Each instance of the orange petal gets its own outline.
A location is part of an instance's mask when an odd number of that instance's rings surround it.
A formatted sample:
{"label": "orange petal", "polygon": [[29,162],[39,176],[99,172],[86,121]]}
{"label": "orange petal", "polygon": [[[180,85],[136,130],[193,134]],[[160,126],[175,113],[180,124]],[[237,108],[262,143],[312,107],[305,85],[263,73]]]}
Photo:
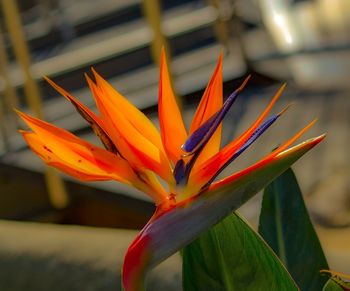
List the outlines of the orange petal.
{"label": "orange petal", "polygon": [[175,165],[182,153],[181,146],[185,141],[187,137],[187,133],[183,121],[172,87],[167,64],[166,59],[166,55],[163,47],[161,54],[160,73],[159,93],[158,110],[160,125],[162,141],[166,152]]}
{"label": "orange petal", "polygon": [[72,103],[80,115],[89,123],[95,134],[99,137],[106,148],[113,153],[117,153],[118,151],[105,129],[100,118],[96,114],[74,97],[61,87],[47,77],[44,77],[47,82],[69,101]]}
{"label": "orange petal", "polygon": [[173,179],[169,162],[163,151],[157,147],[134,127],[120,110],[113,103],[110,98],[105,98],[103,92],[88,78],[89,85],[92,89],[98,107],[103,117],[103,120],[108,132],[112,133],[111,137],[114,143],[123,156],[133,165],[139,168],[145,168],[151,170],[170,183],[172,183]]}
{"label": "orange petal", "polygon": [[193,173],[190,178],[191,183],[198,185],[204,185],[210,178],[214,176],[217,172],[232,156],[249,138],[259,126],[266,117],[271,110],[273,106],[280,97],[285,87],[284,83],[277,92],[271,101],[260,116],[256,120],[248,130],[247,130],[236,139],[223,148],[222,150],[205,162],[197,167],[197,171],[193,171]]}
{"label": "orange petal", "polygon": [[[203,95],[199,105],[196,111],[190,128],[190,133],[192,133],[197,129],[214,114],[222,107],[223,102],[222,67],[222,59],[223,57],[221,52],[216,68],[209,82]],[[206,160],[218,152],[220,148],[221,140],[221,125],[220,125],[204,148],[199,156],[195,165],[193,169],[196,170],[197,166],[201,164]]]}
{"label": "orange petal", "polygon": [[97,85],[100,89],[104,99],[108,100],[112,106],[116,108],[137,131],[157,147],[160,149],[163,149],[161,138],[159,132],[152,122],[146,117],[144,113],[139,110],[117,91],[104,79],[94,70],[92,68]]}

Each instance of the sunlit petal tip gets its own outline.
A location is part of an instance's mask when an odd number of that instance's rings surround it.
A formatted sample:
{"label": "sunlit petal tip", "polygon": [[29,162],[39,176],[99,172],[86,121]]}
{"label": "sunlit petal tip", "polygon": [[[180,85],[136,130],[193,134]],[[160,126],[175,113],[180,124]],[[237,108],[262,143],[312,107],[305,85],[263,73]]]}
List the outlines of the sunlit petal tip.
{"label": "sunlit petal tip", "polygon": [[326,133],[325,133],[321,135],[313,138],[311,138],[299,144],[292,147],[286,149],[280,152],[276,155],[276,158],[280,158],[285,155],[296,151],[300,148],[306,148],[310,149],[317,145],[318,144],[326,137]]}

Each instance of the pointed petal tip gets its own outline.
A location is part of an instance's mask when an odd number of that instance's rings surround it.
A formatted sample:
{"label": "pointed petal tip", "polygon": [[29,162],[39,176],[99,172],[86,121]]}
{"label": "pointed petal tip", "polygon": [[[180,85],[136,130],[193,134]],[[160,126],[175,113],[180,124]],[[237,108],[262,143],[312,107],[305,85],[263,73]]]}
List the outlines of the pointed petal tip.
{"label": "pointed petal tip", "polygon": [[219,55],[218,60],[218,64],[222,65],[224,53],[223,49],[221,49]]}
{"label": "pointed petal tip", "polygon": [[49,83],[53,81],[48,77],[49,76],[44,75],[43,74],[42,78]]}
{"label": "pointed petal tip", "polygon": [[18,116],[24,120],[24,121],[30,117],[30,116],[16,108],[13,109],[17,115],[20,115]]}
{"label": "pointed petal tip", "polygon": [[24,139],[26,135],[33,134],[33,132],[20,129],[16,131],[21,134],[23,137]]}
{"label": "pointed petal tip", "polygon": [[91,77],[90,77],[88,73],[84,72],[84,75],[85,79],[89,86],[92,84],[94,84],[94,82]]}
{"label": "pointed petal tip", "polygon": [[322,134],[316,137],[311,138],[305,141],[304,143],[309,144],[315,145],[319,143],[324,139],[325,139],[325,138],[327,134],[325,133]]}
{"label": "pointed petal tip", "polygon": [[277,95],[281,95],[285,89],[287,85],[286,83],[283,83],[279,88],[276,94]]}
{"label": "pointed petal tip", "polygon": [[312,138],[311,138],[304,142],[315,144],[315,145],[322,141],[324,138],[325,140],[325,138],[327,134],[325,133],[322,134],[316,137]]}
{"label": "pointed petal tip", "polygon": [[301,133],[302,131],[302,135],[303,134],[311,128],[318,120],[318,118],[314,118],[304,129],[302,129]]}
{"label": "pointed petal tip", "polygon": [[100,74],[96,71],[94,67],[91,66],[90,69],[92,73],[96,83],[97,83],[98,80],[101,79],[99,80],[103,79],[104,80]]}
{"label": "pointed petal tip", "polygon": [[326,137],[326,133],[325,133],[313,138],[311,138],[309,139],[296,145],[285,150],[284,150],[276,155],[276,158],[280,158],[287,154],[292,154],[290,153],[296,152],[302,149],[306,149],[307,151],[309,150],[318,144]]}
{"label": "pointed petal tip", "polygon": [[237,90],[238,91],[242,91],[250,79],[251,79],[252,75],[250,73],[244,80],[243,82]]}
{"label": "pointed petal tip", "polygon": [[162,45],[161,50],[161,56],[162,58],[166,56],[166,51],[164,45]]}
{"label": "pointed petal tip", "polygon": [[164,68],[167,69],[167,54],[164,46],[163,45],[161,49],[160,64],[160,74],[162,74],[162,71]]}
{"label": "pointed petal tip", "polygon": [[51,79],[47,76],[44,75],[43,78],[45,81],[59,93],[68,100],[71,101],[71,99],[67,91],[65,90]]}
{"label": "pointed petal tip", "polygon": [[275,116],[278,116],[279,117],[285,113],[290,107],[294,105],[294,102],[292,102],[290,103]]}

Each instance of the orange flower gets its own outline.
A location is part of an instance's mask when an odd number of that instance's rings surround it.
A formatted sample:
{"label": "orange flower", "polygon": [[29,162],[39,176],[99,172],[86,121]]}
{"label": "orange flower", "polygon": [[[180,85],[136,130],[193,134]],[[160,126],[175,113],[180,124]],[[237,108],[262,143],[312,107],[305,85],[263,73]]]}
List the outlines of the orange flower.
{"label": "orange flower", "polygon": [[[187,132],[171,86],[165,54],[163,49],[161,59],[158,109],[160,125],[160,132],[144,114],[134,106],[97,73],[93,70],[95,82],[86,77],[100,113],[98,116],[63,89],[48,79],[46,80],[67,99],[71,102],[101,140],[105,149],[91,144],[60,128],[20,112],[18,112],[33,132],[20,131],[33,151],[49,165],[53,166],[81,180],[115,180],[137,188],[151,197],[157,206],[156,212],[128,249],[123,266],[123,285],[126,290],[142,290],[144,278],[148,270],[180,249],[241,205],[265,186],[309,150],[323,139],[324,135],[309,140],[296,146],[289,148],[314,122],[312,122],[293,137],[255,164],[220,181],[215,181],[216,176],[231,162],[247,148],[268,128],[279,118],[286,109],[277,114],[267,118],[273,106],[280,96],[285,86],[281,87],[263,112],[250,127],[236,139],[221,149],[221,122],[246,84],[249,78],[223,103],[222,90],[222,55],[218,63],[195,114],[189,132]],[[167,183],[166,189],[160,184],[160,179]]]}

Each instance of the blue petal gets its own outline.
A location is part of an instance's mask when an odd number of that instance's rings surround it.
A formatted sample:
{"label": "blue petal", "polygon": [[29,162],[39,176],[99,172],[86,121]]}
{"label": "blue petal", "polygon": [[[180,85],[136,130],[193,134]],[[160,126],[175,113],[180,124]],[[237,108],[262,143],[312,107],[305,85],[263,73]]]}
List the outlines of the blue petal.
{"label": "blue petal", "polygon": [[195,131],[193,132],[182,146],[182,149],[189,155],[193,154],[198,151],[202,149],[207,143],[218,127],[240,93],[250,78],[249,75],[244,81],[241,86],[230,95],[227,99],[223,105],[221,109],[212,116]]}
{"label": "blue petal", "polygon": [[254,132],[249,138],[232,156],[216,173],[202,188],[203,189],[209,186],[220,173],[231,163],[240,155],[251,145],[272,125],[281,115],[282,114],[276,114],[278,115],[274,115],[268,119],[254,131]]}

